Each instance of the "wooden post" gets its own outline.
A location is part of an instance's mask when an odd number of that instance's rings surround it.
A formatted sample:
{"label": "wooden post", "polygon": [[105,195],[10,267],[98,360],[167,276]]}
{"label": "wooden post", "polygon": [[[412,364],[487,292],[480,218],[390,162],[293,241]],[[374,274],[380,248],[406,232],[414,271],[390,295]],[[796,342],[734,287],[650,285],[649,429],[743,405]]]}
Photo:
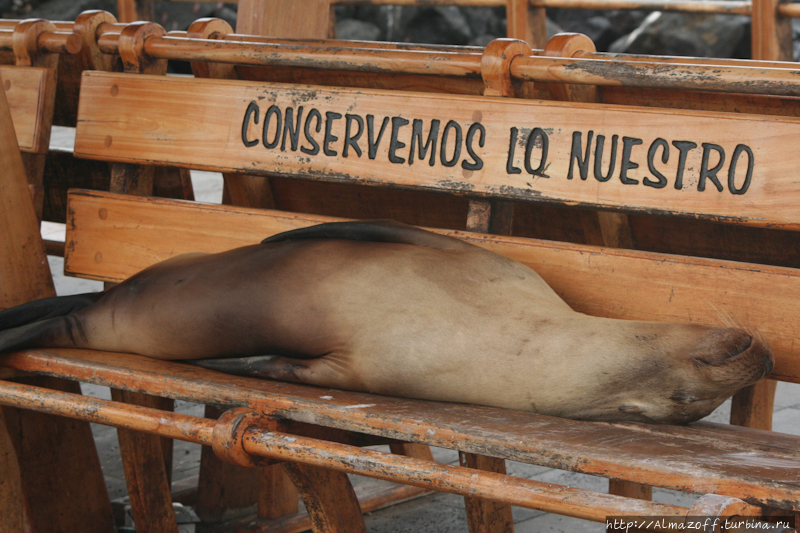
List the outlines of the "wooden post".
{"label": "wooden post", "polygon": [[772,429],[773,407],[777,381],[769,379],[765,379],[755,384],[740,390],[733,396],[732,401],[730,420],[731,424],[771,431]]}
{"label": "wooden post", "polygon": [[[757,60],[794,61],[793,50],[793,35],[791,19],[781,16],[777,10],[779,4],[787,2],[784,0],[752,0],[752,57]],[[731,411],[730,423],[760,429],[771,430],[774,399],[777,382],[773,380],[764,380],[742,390],[733,396]]]}
{"label": "wooden post", "polygon": [[[628,216],[621,213],[598,211],[577,211],[577,216],[583,217],[585,242],[593,244],[617,248],[633,248],[633,238]],[[584,54],[597,52],[594,43],[585,35],[574,33],[566,33],[553,36],[545,46],[544,55],[558,57],[577,57]],[[597,91],[596,86],[553,83],[549,85],[550,92],[560,100],[582,102],[597,102]],[[652,487],[622,480],[613,480],[609,481],[609,493],[632,498],[648,500],[652,499]],[[599,225],[599,234],[595,229]]]}
{"label": "wooden post", "polygon": [[13,45],[16,65],[40,67],[48,69],[48,74],[43,91],[43,110],[38,128],[41,133],[39,145],[34,153],[23,153],[22,157],[29,183],[33,192],[34,206],[38,220],[41,220],[44,200],[43,178],[46,158],[49,150],[49,142],[54,112],[56,92],[57,69],[59,60],[59,54],[39,52],[38,38],[41,33],[47,31],[55,31],[55,26],[50,22],[42,20],[28,20],[20,23],[14,28]]}
{"label": "wooden post", "polygon": [[[577,211],[576,216],[584,217],[584,234],[586,243],[611,247],[631,249],[635,247],[629,218],[626,214],[604,211]],[[596,53],[595,44],[586,35],[575,33],[564,33],[553,36],[547,43],[544,49],[544,55],[556,57],[577,57],[589,53]],[[578,85],[558,83],[549,83],[548,87],[553,95],[559,100],[578,102],[598,102],[596,85]],[[599,225],[599,232],[594,228]]]}
{"label": "wooden post", "polygon": [[24,167],[4,90],[0,86],[0,161],[3,172],[0,176],[0,309],[8,308],[34,299],[55,296],[55,291],[44,248],[39,231],[39,225],[30,194]]}
{"label": "wooden post", "polygon": [[323,39],[328,36],[331,4],[329,0],[240,0],[238,7],[236,33],[302,39],[307,38],[318,38]]}
{"label": "wooden post", "polygon": [[[465,504],[468,521],[469,533],[513,533],[514,529],[511,508],[508,504],[477,498],[465,497]],[[505,461],[501,459],[459,451],[459,462],[462,467],[472,468],[506,475]]]}
{"label": "wooden post", "polygon": [[531,6],[529,0],[506,0],[507,28],[507,37],[513,39],[519,39],[525,41],[533,48],[542,49],[547,41],[547,33],[545,8]]}
{"label": "wooden post", "polygon": [[[108,496],[90,429],[87,423],[10,408],[2,408],[0,415],[0,532],[80,531],[90,533],[109,533],[114,529]],[[4,89],[0,85],[0,168],[4,169],[0,177],[0,310],[34,299],[53,296],[55,292],[14,129]],[[26,379],[29,383],[71,392],[81,392],[77,383],[43,377]]]}
{"label": "wooden post", "polygon": [[[329,32],[331,5],[330,0],[243,0],[239,2],[236,30],[238,34],[245,34],[292,38],[326,38]],[[225,197],[234,205],[252,207],[277,208],[271,178],[229,174],[225,176]]]}
{"label": "wooden post", "polygon": [[786,2],[786,0],[752,0],[752,58],[759,60],[786,61],[793,61],[793,36],[791,19],[780,15],[777,10],[779,4]]}
{"label": "wooden post", "polygon": [[[172,440],[132,430],[118,429],[120,448],[131,505],[137,532],[152,533],[177,533],[177,523],[173,509],[170,488],[172,457]],[[172,410],[173,400],[116,389],[112,389],[112,399],[120,402],[165,410]]]}
{"label": "wooden post", "polygon": [[120,22],[129,23],[139,21],[152,21],[154,18],[153,6],[150,0],[117,0],[118,16]]}
{"label": "wooden post", "polygon": [[312,522],[314,533],[367,533],[359,504],[351,484],[346,474],[339,472],[311,466],[294,463],[283,463],[283,467],[292,481],[297,487],[305,504]]}
{"label": "wooden post", "polygon": [[[130,430],[118,430],[121,452],[132,509],[137,530],[155,533],[177,533],[177,524],[172,506],[170,481],[172,460],[172,440]],[[130,24],[120,34],[119,49],[125,72],[132,73],[166,75],[166,60],[152,60],[144,53],[144,43],[149,37],[165,35],[165,30],[156,23],[141,22]],[[144,196],[152,196],[154,188],[155,166],[114,163],[111,167],[110,192]],[[113,400],[139,405],[155,407],[165,410],[173,410],[172,400],[147,395],[112,389]],[[113,139],[109,137],[106,142],[113,143]]]}
{"label": "wooden post", "polygon": [[[194,197],[188,170],[169,167],[156,169],[154,166],[113,163],[111,169],[110,191],[128,194],[151,196],[156,190],[166,197],[192,200]],[[167,60],[152,59],[144,52],[144,43],[149,37],[166,35],[166,31],[158,24],[146,22],[138,22],[125,27],[120,35],[119,50],[125,72],[143,74],[166,75]],[[113,138],[107,137],[106,142],[113,143]]]}

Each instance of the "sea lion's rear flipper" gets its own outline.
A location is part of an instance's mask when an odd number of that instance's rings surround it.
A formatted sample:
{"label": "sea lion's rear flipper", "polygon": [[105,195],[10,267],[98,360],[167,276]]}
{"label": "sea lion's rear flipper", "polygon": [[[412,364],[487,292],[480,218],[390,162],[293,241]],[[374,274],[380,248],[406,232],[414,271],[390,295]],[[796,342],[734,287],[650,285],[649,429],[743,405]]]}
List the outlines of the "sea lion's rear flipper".
{"label": "sea lion's rear flipper", "polygon": [[357,221],[326,223],[281,233],[263,240],[261,244],[292,240],[313,239],[338,239],[409,244],[444,250],[458,250],[473,249],[472,245],[458,239],[424,230],[416,227],[388,220]]}
{"label": "sea lion's rear flipper", "polygon": [[15,328],[38,321],[67,315],[92,305],[103,296],[104,292],[96,292],[67,296],[46,298],[32,301],[4,310],[0,312],[0,331]]}
{"label": "sea lion's rear flipper", "polygon": [[33,347],[77,347],[76,341],[82,340],[83,333],[79,323],[72,314],[95,303],[105,293],[99,292],[68,296],[47,298],[28,302],[15,307],[0,311],[0,353]]}

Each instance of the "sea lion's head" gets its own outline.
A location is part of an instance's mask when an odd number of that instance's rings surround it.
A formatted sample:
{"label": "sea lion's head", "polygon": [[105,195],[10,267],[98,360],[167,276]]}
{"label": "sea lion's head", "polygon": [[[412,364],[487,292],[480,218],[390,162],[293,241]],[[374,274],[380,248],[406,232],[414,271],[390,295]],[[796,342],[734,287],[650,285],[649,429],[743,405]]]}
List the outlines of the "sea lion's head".
{"label": "sea lion's head", "polygon": [[608,377],[614,382],[608,384],[605,395],[592,406],[572,418],[613,421],[635,421],[680,424],[688,423],[705,417],[740,389],[755,383],[769,374],[774,366],[774,357],[769,347],[758,336],[740,328],[726,328],[674,323],[649,325],[640,322],[636,325],[642,329],[624,344],[620,349],[631,350],[622,359],[627,368],[618,368]]}

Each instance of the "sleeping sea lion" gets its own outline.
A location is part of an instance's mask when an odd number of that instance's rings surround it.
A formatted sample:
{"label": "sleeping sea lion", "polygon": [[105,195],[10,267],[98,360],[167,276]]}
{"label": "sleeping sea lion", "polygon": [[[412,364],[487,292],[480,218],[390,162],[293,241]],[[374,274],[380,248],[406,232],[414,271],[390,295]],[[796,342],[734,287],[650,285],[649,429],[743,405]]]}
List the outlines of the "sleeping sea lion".
{"label": "sleeping sea lion", "polygon": [[0,352],[33,347],[71,347],[135,353],[161,359],[206,359],[200,365],[229,372],[388,395],[496,406],[576,419],[686,423],[707,415],[733,393],[770,373],[774,359],[767,345],[742,329],[600,318],[575,312],[529,267],[461,240],[390,222],[347,222],[326,224],[279,234],[260,243],[216,254],[187,254],[151,266],[104,293],[39,300],[0,313]]}

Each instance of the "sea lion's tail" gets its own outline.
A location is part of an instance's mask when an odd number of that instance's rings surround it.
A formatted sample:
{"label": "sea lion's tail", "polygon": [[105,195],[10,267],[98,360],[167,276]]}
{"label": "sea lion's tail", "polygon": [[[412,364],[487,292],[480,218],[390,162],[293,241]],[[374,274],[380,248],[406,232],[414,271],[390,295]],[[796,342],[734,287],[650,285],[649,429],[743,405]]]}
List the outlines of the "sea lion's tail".
{"label": "sea lion's tail", "polygon": [[39,346],[44,347],[66,347],[75,345],[75,330],[78,322],[70,319],[71,314],[87,307],[97,301],[104,293],[88,293],[78,295],[48,298],[32,301],[0,312],[0,353]]}

